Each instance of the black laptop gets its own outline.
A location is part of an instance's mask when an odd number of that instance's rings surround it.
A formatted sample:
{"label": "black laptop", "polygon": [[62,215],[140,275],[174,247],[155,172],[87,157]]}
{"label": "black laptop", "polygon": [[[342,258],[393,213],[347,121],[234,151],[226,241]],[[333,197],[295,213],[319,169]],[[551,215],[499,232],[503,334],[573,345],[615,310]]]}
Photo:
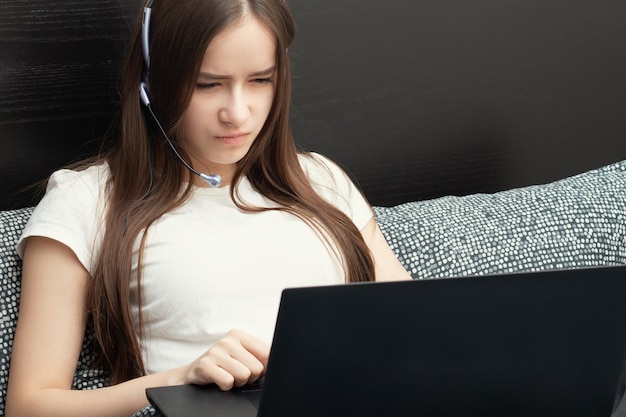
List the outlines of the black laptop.
{"label": "black laptop", "polygon": [[626,267],[608,267],[506,275],[289,289],[283,293],[267,370],[262,386],[253,385],[223,393],[214,386],[179,386],[147,389],[147,395],[157,412],[166,417],[224,417],[443,416],[562,416],[573,417],[610,416],[614,406],[626,351]]}

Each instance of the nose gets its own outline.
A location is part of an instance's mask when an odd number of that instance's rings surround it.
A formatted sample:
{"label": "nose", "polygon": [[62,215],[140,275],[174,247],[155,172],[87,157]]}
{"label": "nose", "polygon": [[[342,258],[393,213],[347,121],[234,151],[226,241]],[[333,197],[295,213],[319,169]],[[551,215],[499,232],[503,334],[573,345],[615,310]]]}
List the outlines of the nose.
{"label": "nose", "polygon": [[228,97],[226,102],[219,112],[219,117],[222,122],[235,126],[241,126],[250,118],[250,109],[249,104],[243,92],[244,91],[233,91]]}

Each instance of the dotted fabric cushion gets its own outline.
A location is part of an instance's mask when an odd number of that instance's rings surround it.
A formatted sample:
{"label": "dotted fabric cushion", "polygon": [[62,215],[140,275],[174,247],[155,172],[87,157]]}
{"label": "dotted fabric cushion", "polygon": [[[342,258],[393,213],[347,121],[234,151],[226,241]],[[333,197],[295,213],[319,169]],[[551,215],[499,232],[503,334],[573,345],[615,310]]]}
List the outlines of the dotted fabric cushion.
{"label": "dotted fabric cushion", "polygon": [[6,389],[10,360],[10,356],[18,310],[20,294],[21,262],[14,249],[15,244],[32,210],[26,209],[2,212],[0,216],[0,276],[2,288],[0,299],[0,341],[2,349],[0,353],[0,415],[4,415]]}
{"label": "dotted fabric cushion", "polygon": [[478,194],[461,197],[452,196],[426,201],[408,203],[394,207],[374,207],[379,225],[388,242],[403,264],[415,279],[475,275],[621,264],[626,263],[626,160],[548,184],[509,190],[493,194]]}

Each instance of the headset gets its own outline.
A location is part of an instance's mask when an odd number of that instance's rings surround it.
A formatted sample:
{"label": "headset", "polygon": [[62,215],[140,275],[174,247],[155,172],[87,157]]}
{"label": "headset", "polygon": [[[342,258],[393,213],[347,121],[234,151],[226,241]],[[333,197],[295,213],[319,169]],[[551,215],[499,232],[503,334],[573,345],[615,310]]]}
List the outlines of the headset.
{"label": "headset", "polygon": [[220,187],[222,180],[221,176],[217,174],[208,175],[197,171],[186,162],[179,153],[171,141],[152,109],[149,95],[148,80],[150,65],[150,40],[149,36],[151,16],[153,0],[148,0],[143,10],[141,34],[141,42],[144,61],[144,69],[139,86],[140,100],[153,118],[162,134],[165,138],[175,155],[189,171],[201,178],[212,187]]}

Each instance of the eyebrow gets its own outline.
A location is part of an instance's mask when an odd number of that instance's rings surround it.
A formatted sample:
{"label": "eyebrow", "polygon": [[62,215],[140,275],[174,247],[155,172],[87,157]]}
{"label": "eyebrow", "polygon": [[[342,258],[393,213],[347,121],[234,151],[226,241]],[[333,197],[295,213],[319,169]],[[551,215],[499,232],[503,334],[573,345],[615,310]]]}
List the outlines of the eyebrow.
{"label": "eyebrow", "polygon": [[[232,76],[215,74],[207,72],[200,71],[198,78],[202,79],[219,80],[232,78]],[[250,77],[267,76],[272,75],[276,70],[276,65],[266,69],[249,74]]]}

